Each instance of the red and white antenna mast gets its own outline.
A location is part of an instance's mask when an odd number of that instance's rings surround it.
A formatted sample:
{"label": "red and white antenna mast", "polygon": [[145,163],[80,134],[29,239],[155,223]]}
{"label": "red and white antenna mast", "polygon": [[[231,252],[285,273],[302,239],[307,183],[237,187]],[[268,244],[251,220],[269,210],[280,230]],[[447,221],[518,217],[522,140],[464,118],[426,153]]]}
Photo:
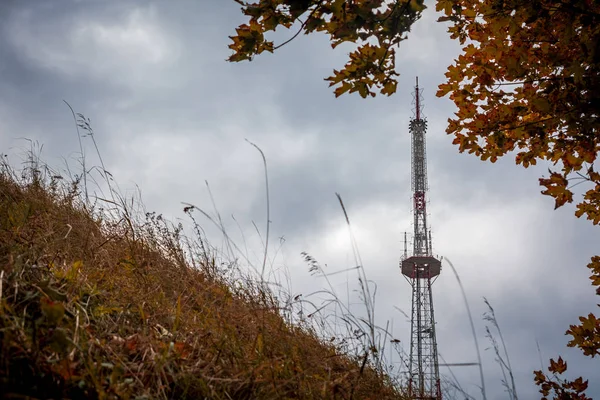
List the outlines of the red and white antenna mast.
{"label": "red and white antenna mast", "polygon": [[417,77],[415,91],[415,117],[410,121],[409,128],[412,138],[412,176],[411,183],[413,194],[413,208],[414,226],[412,255],[408,256],[406,247],[400,265],[402,274],[407,278],[412,287],[411,343],[409,367],[409,395],[411,399],[428,400],[441,400],[441,393],[434,313],[431,285],[441,271],[441,261],[432,255],[431,240],[431,235],[427,225],[426,199],[425,194],[427,190],[427,175],[425,135],[427,126],[426,120],[421,117],[421,98]]}

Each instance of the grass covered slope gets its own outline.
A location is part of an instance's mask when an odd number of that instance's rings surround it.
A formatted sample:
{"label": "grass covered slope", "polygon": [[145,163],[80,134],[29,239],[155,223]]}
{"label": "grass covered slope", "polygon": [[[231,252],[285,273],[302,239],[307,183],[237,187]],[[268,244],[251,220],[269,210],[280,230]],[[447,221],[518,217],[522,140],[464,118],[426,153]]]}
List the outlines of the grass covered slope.
{"label": "grass covered slope", "polygon": [[279,315],[277,303],[272,294],[258,285],[231,285],[218,271],[215,260],[198,246],[182,249],[182,232],[154,214],[139,222],[122,205],[117,214],[90,207],[80,200],[77,185],[63,185],[56,179],[44,183],[39,179],[23,180],[6,170],[0,174],[0,386],[4,398],[102,398],[277,399],[281,398],[314,399],[322,398],[357,399],[401,398],[388,381],[359,360],[342,355],[332,346],[325,344],[308,330],[289,324]]}

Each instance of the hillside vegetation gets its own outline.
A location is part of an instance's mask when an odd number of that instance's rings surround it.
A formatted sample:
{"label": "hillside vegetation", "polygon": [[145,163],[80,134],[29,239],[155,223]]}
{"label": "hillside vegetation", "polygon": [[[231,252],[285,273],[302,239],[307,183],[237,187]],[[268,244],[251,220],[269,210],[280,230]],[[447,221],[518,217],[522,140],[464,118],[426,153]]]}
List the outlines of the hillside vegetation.
{"label": "hillside vegetation", "polygon": [[321,340],[309,329],[288,323],[281,315],[274,295],[263,286],[250,283],[232,285],[219,271],[219,262],[200,242],[185,248],[186,239],[180,228],[151,213],[135,216],[124,203],[103,200],[106,210],[82,200],[79,183],[68,183],[56,175],[41,179],[39,171],[33,171],[24,178],[5,165],[0,177],[0,384],[3,398],[106,399],[127,398],[220,399],[317,399],[321,398],[358,399],[404,398],[390,382],[359,357],[346,355]]}

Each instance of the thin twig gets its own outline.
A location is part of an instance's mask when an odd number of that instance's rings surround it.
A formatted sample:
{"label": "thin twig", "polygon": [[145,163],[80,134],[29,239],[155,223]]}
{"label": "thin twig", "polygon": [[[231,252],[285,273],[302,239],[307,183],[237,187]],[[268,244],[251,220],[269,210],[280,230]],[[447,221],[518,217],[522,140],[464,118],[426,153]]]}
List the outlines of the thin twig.
{"label": "thin twig", "polygon": [[[276,46],[273,47],[273,50],[276,50],[280,48],[294,40],[304,29],[306,25],[310,19],[318,9],[323,1],[324,0],[320,0],[315,6],[315,7],[311,12],[311,13],[307,18],[301,25],[298,31],[289,39]],[[298,17],[297,20],[299,19]]]}

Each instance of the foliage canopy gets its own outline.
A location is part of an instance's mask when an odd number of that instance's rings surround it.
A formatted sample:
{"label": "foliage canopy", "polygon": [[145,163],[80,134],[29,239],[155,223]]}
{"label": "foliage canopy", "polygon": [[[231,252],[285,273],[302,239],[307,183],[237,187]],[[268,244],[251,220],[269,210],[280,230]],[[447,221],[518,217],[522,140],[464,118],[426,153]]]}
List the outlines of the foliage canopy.
{"label": "foliage canopy", "polygon": [[543,193],[554,197],[556,208],[574,200],[570,184],[572,179],[590,181],[594,185],[585,194],[583,201],[577,205],[577,216],[586,216],[595,224],[600,223],[600,174],[593,168],[600,146],[598,134],[600,123],[600,4],[591,0],[541,1],[512,0],[508,1],[444,0],[437,3],[446,15],[439,20],[451,21],[450,34],[464,45],[462,53],[446,72],[447,82],[439,86],[438,96],[449,95],[459,109],[455,118],[449,120],[447,133],[455,136],[454,142],[461,151],[467,151],[492,162],[509,152],[517,150],[516,163],[527,167],[539,160],[547,160],[559,166],[559,170],[550,172],[550,176],[539,181],[545,188]]}
{"label": "foliage canopy", "polygon": [[[425,7],[422,0],[397,1],[393,2],[382,0],[260,0],[255,3],[233,0],[242,5],[242,13],[249,17],[249,23],[240,25],[236,30],[236,35],[231,37],[233,43],[229,46],[234,52],[229,61],[251,60],[253,56],[266,51],[272,52],[291,41],[301,33],[323,32],[330,36],[332,49],[345,42],[359,43],[357,49],[350,53],[348,63],[340,70],[334,70],[332,76],[326,78],[335,89],[336,96],[346,93],[358,92],[362,97],[375,96],[374,88],[387,95],[391,95],[396,91],[397,85],[395,65],[395,47],[405,38],[412,25],[420,16]],[[279,27],[291,28],[299,24],[297,32],[290,40],[277,45],[265,38],[265,34]]]}

